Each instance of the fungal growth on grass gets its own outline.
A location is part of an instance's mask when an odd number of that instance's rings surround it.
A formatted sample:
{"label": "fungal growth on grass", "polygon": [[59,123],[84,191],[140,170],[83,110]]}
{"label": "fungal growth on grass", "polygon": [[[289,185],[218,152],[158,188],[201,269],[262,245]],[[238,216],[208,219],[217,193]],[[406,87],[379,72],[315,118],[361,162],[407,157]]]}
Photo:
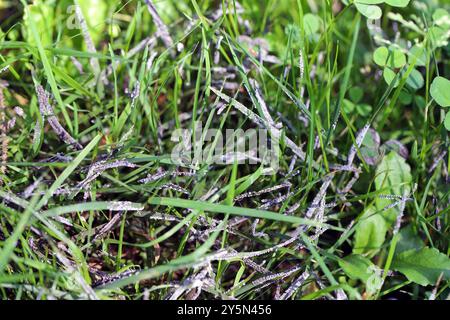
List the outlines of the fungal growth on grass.
{"label": "fungal growth on grass", "polygon": [[450,260],[448,256],[449,216],[448,182],[450,113],[448,55],[450,8],[435,1],[317,1],[174,1],[96,1],[95,11],[89,1],[78,0],[69,8],[64,1],[39,1],[23,5],[23,12],[5,3],[12,14],[0,23],[0,90],[0,274],[0,297],[6,299],[157,299],[161,300],[204,299],[344,300],[349,299],[446,299],[448,294]]}

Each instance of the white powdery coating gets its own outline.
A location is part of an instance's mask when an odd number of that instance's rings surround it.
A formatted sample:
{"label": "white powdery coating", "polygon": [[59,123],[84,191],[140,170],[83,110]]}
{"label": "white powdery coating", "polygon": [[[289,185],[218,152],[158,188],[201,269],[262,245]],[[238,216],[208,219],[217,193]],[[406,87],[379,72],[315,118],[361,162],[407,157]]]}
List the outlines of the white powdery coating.
{"label": "white powdery coating", "polygon": [[[272,135],[276,138],[281,136],[281,133],[279,129],[271,125],[266,121],[250,110],[242,104],[234,99],[226,95],[212,87],[209,88],[219,97],[227,103],[229,103],[250,119],[254,123],[265,127],[271,131]],[[287,147],[289,147],[303,162],[305,159],[305,154],[299,146],[298,146],[291,140],[287,137],[285,137],[285,143]]]}
{"label": "white powdery coating", "polygon": [[137,45],[129,50],[127,56],[129,58],[133,56],[144,49],[147,46],[151,46],[155,43],[156,39],[155,37],[148,37],[138,43]]}
{"label": "white powdery coating", "polygon": [[71,56],[70,58],[73,64],[77,70],[80,74],[84,74],[83,66],[82,65],[79,60],[78,61],[75,57]]}
{"label": "white powdery coating", "polygon": [[34,146],[35,145],[39,142],[41,134],[41,128],[39,122],[39,120],[37,120],[34,127],[33,132],[33,138],[32,142]]}
{"label": "white powdery coating", "polygon": [[[155,220],[170,221],[174,221],[178,222],[181,221],[180,219],[172,215],[165,213],[155,213],[149,216],[148,215],[148,219]],[[189,225],[189,223],[186,224]]]}
{"label": "white powdery coating", "polygon": [[10,119],[7,123],[7,130],[11,130],[13,127],[14,129],[14,127],[16,123],[16,117],[14,117]]}
{"label": "white powdery coating", "polygon": [[168,171],[164,171],[164,169],[160,168],[159,168],[157,173],[153,174],[148,174],[147,177],[142,179],[138,180],[138,182],[144,184],[155,181],[159,180],[167,176],[169,173]]}
{"label": "white powdery coating", "polygon": [[9,65],[5,67],[1,69],[0,70],[0,74],[4,72],[9,69]]}
{"label": "white powdery coating", "polygon": [[229,7],[228,9],[229,3],[227,0],[225,4],[225,9],[221,3],[218,9],[214,11],[211,15],[212,20],[216,21],[224,15],[231,14],[235,14],[239,17],[243,12],[244,14],[244,10],[241,4],[237,1],[233,1],[234,6],[230,11]]}
{"label": "white powdery coating", "polygon": [[290,270],[283,272],[272,274],[262,277],[252,282],[251,284],[256,286],[264,283],[268,281],[275,280],[280,280],[284,278],[285,278],[301,269],[300,267],[295,267]]}
{"label": "white powdery coating", "polygon": [[173,41],[170,35],[167,27],[162,20],[159,15],[154,5],[151,0],[145,0],[148,10],[152,17],[156,26],[158,31],[157,33],[158,35],[161,39],[166,47],[168,48],[172,47],[173,43]]}
{"label": "white powdery coating", "polygon": [[304,76],[304,67],[303,52],[301,48],[299,51],[299,62],[300,76],[300,80],[302,80]]}
{"label": "white powdery coating", "polygon": [[359,171],[354,171],[354,175],[353,176],[349,181],[345,187],[340,192],[344,194],[348,193],[352,188],[355,183],[356,183],[359,178],[360,173],[360,169]]}
{"label": "white powdery coating", "polygon": [[214,287],[215,282],[210,276],[210,264],[208,263],[202,270],[193,276],[186,278],[170,297],[169,296],[168,300],[177,300],[185,291],[196,289],[196,292],[193,298],[189,299],[195,299],[199,296],[201,292],[203,287]]}
{"label": "white powdery coating", "polygon": [[93,237],[93,241],[95,241],[99,239],[104,235],[115,227],[118,223],[123,215],[123,212],[119,212],[112,217],[110,221],[101,227],[101,228],[95,236]]}
{"label": "white powdery coating", "polygon": [[167,176],[178,177],[191,177],[196,175],[196,171],[187,171],[189,172],[175,170],[171,172],[169,171],[165,171],[162,167],[158,168],[158,172],[154,174],[148,174],[147,177],[142,179],[138,180],[139,183],[143,183],[143,184],[159,180]]}
{"label": "white powdery coating", "polygon": [[361,173],[361,169],[358,168],[352,165],[338,165],[332,164],[331,166],[330,164],[330,169],[336,171],[345,171],[357,173]]}
{"label": "white powdery coating", "polygon": [[[249,82],[251,86],[252,86],[255,93],[255,96],[261,108],[261,110],[266,121],[268,122],[270,126],[275,126],[275,122],[271,116],[265,101],[264,100],[261,93],[260,88],[256,80],[252,79],[249,79]],[[250,97],[252,97],[250,90],[249,91],[247,87],[247,91],[249,92]]]}
{"label": "white powdery coating", "polygon": [[351,166],[353,162],[357,152],[357,148],[361,148],[360,147],[364,138],[370,127],[370,123],[368,123],[362,128],[364,129],[361,129],[356,138],[356,147],[355,144],[353,144],[350,150],[347,160],[347,165],[350,166]]}
{"label": "white powdery coating", "polygon": [[120,160],[112,162],[107,162],[105,160],[94,163],[90,167],[86,178],[77,185],[78,188],[84,188],[88,186],[88,185],[105,171],[109,169],[121,167],[125,167],[134,168],[136,167],[136,165],[125,160]]}
{"label": "white powdery coating", "polygon": [[300,203],[298,202],[296,203],[290,207],[285,210],[284,214],[286,215],[290,215],[294,212],[300,207]]}
{"label": "white powdery coating", "polygon": [[100,287],[112,282],[127,278],[137,273],[138,273],[138,271],[133,269],[130,269],[120,273],[103,275],[101,280],[95,283],[94,286],[96,287]]}
{"label": "white powdery coating", "polygon": [[286,199],[294,194],[293,192],[289,192],[289,193],[280,196],[274,199],[267,199],[269,200],[264,199],[262,200],[266,202],[258,208],[263,209],[267,209],[277,204],[284,202]]}
{"label": "white powdery coating", "polygon": [[[154,37],[149,37],[139,42],[136,46],[129,50],[125,57],[129,59],[141,51],[147,46],[148,46],[150,50],[156,43],[156,38]],[[103,70],[102,71],[100,77],[103,80],[107,79],[120,64],[120,60],[115,60]],[[151,56],[156,56],[156,52],[152,52]],[[149,70],[149,68],[146,69]]]}
{"label": "white powdery coating", "polygon": [[150,56],[147,61],[146,65],[146,69],[147,71],[151,70],[151,69],[153,65],[154,59],[156,58],[157,54],[156,52],[152,52]]}
{"label": "white powdery coating", "polygon": [[404,210],[405,208],[406,202],[402,201],[400,204],[400,211],[396,219],[396,222],[394,227],[393,232],[394,235],[398,233],[401,226],[401,222],[404,214]]}
{"label": "white powdery coating", "polygon": [[286,182],[272,187],[271,187],[263,189],[258,191],[248,192],[235,197],[235,201],[239,201],[245,198],[259,196],[259,195],[275,191],[283,188],[287,188],[291,186],[292,185],[290,182]]}
{"label": "white powdery coating", "polygon": [[257,232],[256,229],[258,224],[260,220],[261,219],[256,218],[253,222],[251,228],[251,232],[252,236],[259,238],[259,237],[263,237],[267,236],[267,234],[263,232]]}
{"label": "white powdery coating", "polygon": [[190,195],[190,192],[182,187],[178,185],[171,183],[167,183],[157,188],[158,189],[169,189],[188,195]]}
{"label": "white powdery coating", "polygon": [[112,201],[108,203],[108,205],[107,209],[113,211],[140,211],[144,209],[144,205],[143,205],[139,203],[135,203],[127,201]]}
{"label": "white powdery coating", "polygon": [[[38,99],[40,113],[43,118],[47,117],[48,122],[54,131],[63,142],[72,146],[76,149],[79,150],[83,149],[82,145],[75,140],[62,126],[55,115],[52,107],[49,102],[49,95],[40,84],[36,84],[35,88]],[[37,121],[35,128],[35,136],[36,134],[36,129],[39,124]],[[39,132],[40,134],[40,127]]]}
{"label": "white powdery coating", "polygon": [[433,162],[432,165],[428,171],[428,173],[429,173],[433,172],[443,158],[446,156],[447,152],[448,151],[444,151],[438,155]]}
{"label": "white powdery coating", "polygon": [[[5,118],[5,108],[6,110],[4,97],[3,90],[7,85],[7,84],[0,81],[0,129],[1,151],[1,161],[2,163],[6,163],[7,162],[8,154],[8,145],[9,139],[7,135],[8,128],[5,124],[6,119]],[[3,164],[0,167],[0,173],[4,174],[6,173],[6,169],[7,167]],[[3,181],[1,177],[0,179],[0,183],[4,182]]]}
{"label": "white powdery coating", "polygon": [[310,275],[308,271],[305,271],[297,278],[285,292],[281,295],[279,299],[282,300],[286,300],[290,298],[300,287]]}
{"label": "white powdery coating", "polygon": [[[81,30],[88,52],[95,53],[97,52],[94,44],[89,32],[87,24],[80,6],[76,4],[75,14],[80,26]],[[97,58],[93,57],[91,58],[90,59],[90,64],[96,76],[100,75],[100,66]]]}
{"label": "white powdery coating", "polygon": [[293,174],[292,173],[294,169],[295,165],[295,164],[297,160],[297,156],[295,155],[294,155],[291,160],[288,168],[287,175]]}
{"label": "white powdery coating", "polygon": [[264,250],[249,252],[238,252],[236,251],[229,253],[223,257],[223,260],[229,260],[238,258],[239,259],[246,259],[262,255],[273,252],[292,243],[297,240],[298,235],[294,235],[294,236],[287,240],[279,244]]}
{"label": "white powdery coating", "polygon": [[138,81],[137,80],[134,88],[130,96],[132,100],[131,103],[131,109],[133,109],[135,105],[136,101],[139,96],[140,92],[140,82]]}
{"label": "white powdery coating", "polygon": [[25,114],[22,108],[18,106],[17,106],[15,107],[14,108],[14,112],[19,116],[23,118],[25,117]]}
{"label": "white powdery coating", "polygon": [[42,177],[39,177],[39,178],[26,188],[23,192],[23,198],[27,199],[28,198],[32,195],[34,191],[40,183],[42,179]]}
{"label": "white powdery coating", "polygon": [[322,200],[325,196],[328,188],[334,176],[334,174],[328,174],[330,175],[326,176],[319,191],[315,197],[312,204],[308,209],[306,215],[307,218],[312,218]]}
{"label": "white powdery coating", "polygon": [[223,39],[223,36],[219,36],[216,44],[215,49],[213,61],[215,65],[219,64],[220,60],[220,51],[221,43]]}

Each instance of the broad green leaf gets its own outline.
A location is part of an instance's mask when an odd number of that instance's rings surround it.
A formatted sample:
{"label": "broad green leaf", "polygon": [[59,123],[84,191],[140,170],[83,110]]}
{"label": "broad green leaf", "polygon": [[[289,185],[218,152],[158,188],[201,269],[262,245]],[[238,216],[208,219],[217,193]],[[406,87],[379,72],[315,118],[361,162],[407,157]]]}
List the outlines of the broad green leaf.
{"label": "broad green leaf", "polygon": [[355,3],[368,4],[370,5],[381,4],[385,2],[385,0],[355,0]]}
{"label": "broad green leaf", "polygon": [[450,130],[450,111],[448,112],[447,113],[444,120],[444,126],[449,132]]}
{"label": "broad green leaf", "polygon": [[400,229],[399,233],[398,234],[398,239],[396,247],[396,254],[411,250],[418,250],[424,247],[425,246],[423,241],[419,236],[415,230],[414,231],[413,225],[409,225]]}
{"label": "broad green leaf", "polygon": [[353,253],[358,254],[369,253],[375,254],[380,248],[384,243],[387,230],[386,222],[379,212],[376,212],[376,208],[373,206],[369,206],[365,211],[363,215],[357,225],[355,233],[354,242]]}
{"label": "broad green leaf", "polygon": [[103,36],[103,31],[106,26],[108,3],[106,0],[77,0],[78,4],[82,11],[89,29],[89,32],[94,42],[97,43]]}
{"label": "broad green leaf", "polygon": [[373,263],[367,258],[361,255],[357,254],[351,254],[338,261],[339,265],[347,275],[349,278],[363,281],[364,283],[367,282],[372,273],[370,271],[370,266],[373,266]]}
{"label": "broad green leaf", "polygon": [[353,87],[349,90],[349,95],[351,99],[354,103],[359,103],[363,97],[364,93],[362,88],[357,86]]}
{"label": "broad green leaf", "polygon": [[367,258],[361,255],[352,254],[343,258],[338,261],[339,265],[347,275],[350,279],[359,280],[366,284],[366,292],[370,295],[376,292],[380,288],[382,284],[381,273],[377,266],[376,266]]}
{"label": "broad green leaf", "polygon": [[361,3],[355,3],[355,5],[358,11],[367,18],[376,20],[381,18],[382,14],[381,8],[375,5],[369,5]]}
{"label": "broad green leaf", "polygon": [[399,68],[403,67],[406,63],[406,56],[403,52],[398,49],[390,49],[390,54],[387,63],[388,66],[392,68]]}
{"label": "broad green leaf", "polygon": [[439,252],[436,248],[425,247],[419,250],[412,249],[401,253],[395,256],[391,268],[404,274],[409,280],[424,286],[427,285],[431,285],[435,284],[441,274],[443,274],[443,278],[447,280],[450,279],[450,258],[444,254]]}
{"label": "broad green leaf", "polygon": [[448,79],[438,76],[433,81],[431,85],[430,92],[431,95],[436,102],[438,104],[442,107],[449,107],[450,105],[450,82]]}
{"label": "broad green leaf", "polygon": [[406,91],[407,90],[402,90],[399,96],[399,102],[404,105],[408,105],[412,103],[413,99],[413,95]]}
{"label": "broad green leaf", "polygon": [[448,29],[437,26],[432,26],[432,27],[428,29],[428,35],[431,39],[432,40],[433,48],[447,46],[448,44],[449,35],[446,29]]}
{"label": "broad green leaf", "polygon": [[435,23],[440,26],[445,25],[450,25],[450,15],[448,11],[444,9],[440,8],[438,8],[433,14],[432,18]]}
{"label": "broad green leaf", "polygon": [[392,70],[391,69],[386,67],[383,71],[383,77],[386,83],[389,85],[394,81],[395,81],[394,85],[393,86],[394,88],[398,87],[398,86],[400,82],[399,78],[396,78],[396,73]]}
{"label": "broad green leaf", "polygon": [[391,6],[400,7],[405,7],[409,4],[410,0],[385,0],[385,3],[391,5]]}
{"label": "broad green leaf", "polygon": [[320,18],[314,14],[308,13],[304,15],[303,25],[306,35],[311,35],[315,33],[319,30],[320,24]]}
{"label": "broad green leaf", "polygon": [[406,84],[412,89],[416,91],[417,90],[423,87],[424,83],[424,79],[422,75],[417,69],[413,69],[408,78],[407,79]]}
{"label": "broad green leaf", "polygon": [[[383,190],[382,193],[384,194],[401,196],[410,194],[411,188],[412,178],[410,166],[406,163],[405,159],[395,152],[393,151],[384,157],[378,166],[376,172],[375,182],[376,190]],[[382,214],[386,219],[389,224],[395,221],[398,211],[398,206],[385,210]],[[377,210],[382,210],[387,206],[392,203],[392,200],[377,197],[376,202],[375,201]]]}
{"label": "broad green leaf", "polygon": [[344,99],[343,102],[343,111],[344,109],[345,113],[350,114],[354,111],[356,107],[354,103],[351,101],[347,99]]}
{"label": "broad green leaf", "polygon": [[30,18],[34,24],[39,31],[40,41],[44,47],[51,46],[53,42],[53,35],[54,11],[53,7],[40,1],[35,1],[34,5],[28,5],[26,10],[24,10],[24,18],[23,16],[24,25],[27,27],[26,38],[28,44],[35,46],[38,45],[32,33],[30,23]]}
{"label": "broad green leaf", "polygon": [[362,104],[358,104],[356,108],[357,112],[363,117],[366,117],[370,115],[372,110],[372,107],[368,104],[364,104],[364,103]]}
{"label": "broad green leaf", "polygon": [[387,47],[386,47],[383,46],[378,48],[374,51],[373,56],[374,62],[378,65],[383,67],[385,66],[389,55],[389,51]]}
{"label": "broad green leaf", "polygon": [[409,59],[409,63],[413,63],[415,60],[415,65],[418,66],[425,66],[426,64],[427,58],[425,49],[421,46],[417,44],[410,49],[408,53]]}

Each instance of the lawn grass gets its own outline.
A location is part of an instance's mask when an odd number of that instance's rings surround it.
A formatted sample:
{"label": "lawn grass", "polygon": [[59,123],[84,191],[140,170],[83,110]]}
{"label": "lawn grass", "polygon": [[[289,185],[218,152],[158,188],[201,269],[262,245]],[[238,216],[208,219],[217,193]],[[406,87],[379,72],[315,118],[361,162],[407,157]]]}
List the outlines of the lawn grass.
{"label": "lawn grass", "polygon": [[[86,1],[0,1],[0,140],[2,145],[0,175],[0,295],[2,299],[359,299],[446,299],[450,298],[450,193],[448,173],[450,145],[450,90],[450,2],[442,0],[382,1],[295,0],[239,1],[112,0]],[[262,162],[214,162],[213,147],[221,144],[220,135],[207,136],[206,129],[264,130],[275,149],[279,167],[271,172]],[[181,164],[172,157],[177,143],[172,134],[186,129],[201,146],[210,146],[203,161]]]}

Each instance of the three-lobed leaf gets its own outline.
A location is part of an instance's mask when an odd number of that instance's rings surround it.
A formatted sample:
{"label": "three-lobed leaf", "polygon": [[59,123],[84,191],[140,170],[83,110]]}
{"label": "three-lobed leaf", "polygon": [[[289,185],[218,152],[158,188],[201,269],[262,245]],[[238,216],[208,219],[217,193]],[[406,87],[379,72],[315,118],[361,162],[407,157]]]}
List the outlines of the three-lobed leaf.
{"label": "three-lobed leaf", "polygon": [[383,67],[387,66],[391,68],[396,69],[400,68],[406,64],[406,56],[401,50],[394,48],[388,48],[383,46],[378,48],[374,51],[373,57],[376,64]]}

